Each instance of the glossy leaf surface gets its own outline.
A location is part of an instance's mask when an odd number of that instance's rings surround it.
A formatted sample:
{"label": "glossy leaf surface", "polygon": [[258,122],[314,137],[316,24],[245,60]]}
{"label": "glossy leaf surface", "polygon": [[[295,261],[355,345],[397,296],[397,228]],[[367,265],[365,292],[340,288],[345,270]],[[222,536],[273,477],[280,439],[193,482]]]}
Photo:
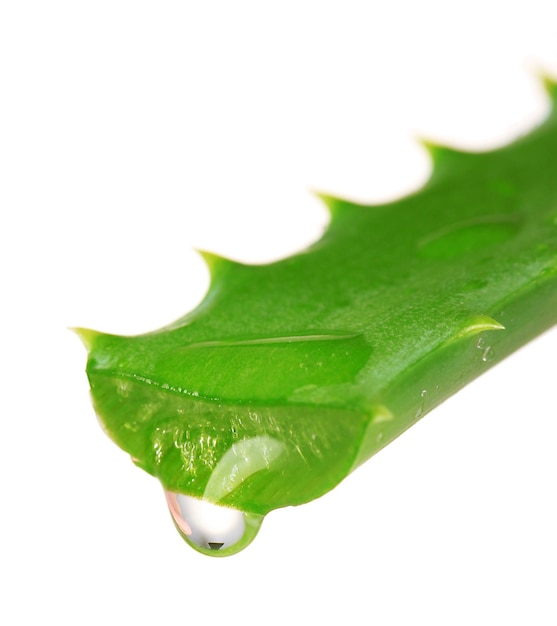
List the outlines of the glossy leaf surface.
{"label": "glossy leaf surface", "polygon": [[[212,274],[211,286],[201,306],[166,328],[134,338],[79,330],[89,350],[87,370],[95,408],[111,438],[142,468],[159,479],[168,492],[193,496],[259,517],[275,508],[307,502],[330,490],[344,477],[450,395],[557,321],[557,115],[555,106],[546,121],[531,133],[500,150],[475,154],[429,145],[435,168],[431,178],[421,191],[388,205],[364,206],[333,198],[323,197],[331,212],[331,224],[321,240],[302,253],[268,265],[248,266],[204,253]],[[555,83],[547,82],[554,104],[557,100]]]}

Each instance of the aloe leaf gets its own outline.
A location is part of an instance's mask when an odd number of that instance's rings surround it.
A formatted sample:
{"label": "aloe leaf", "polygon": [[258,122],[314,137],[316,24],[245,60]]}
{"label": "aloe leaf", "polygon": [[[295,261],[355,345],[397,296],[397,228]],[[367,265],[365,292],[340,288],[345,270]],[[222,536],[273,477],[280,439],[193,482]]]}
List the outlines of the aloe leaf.
{"label": "aloe leaf", "polygon": [[[221,556],[239,551],[254,537],[264,515],[275,508],[304,503],[322,495],[442,401],[557,321],[557,85],[545,80],[554,107],[544,123],[509,146],[490,152],[472,154],[426,143],[435,165],[431,178],[419,192],[389,204],[366,206],[323,195],[332,219],[324,236],[304,252],[268,265],[245,265],[203,252],[211,273],[211,286],[198,308],[165,328],[132,338],[79,329],[89,352],[87,368],[94,406],[108,434],[142,469],[162,481],[177,528],[196,549]],[[209,540],[183,518],[193,498],[242,514],[241,531],[230,542]]]}

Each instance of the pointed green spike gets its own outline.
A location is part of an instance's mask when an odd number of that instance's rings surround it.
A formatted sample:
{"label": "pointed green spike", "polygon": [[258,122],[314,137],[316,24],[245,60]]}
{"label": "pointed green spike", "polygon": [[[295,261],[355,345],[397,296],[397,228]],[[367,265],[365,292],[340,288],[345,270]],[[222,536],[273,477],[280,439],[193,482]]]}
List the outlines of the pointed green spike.
{"label": "pointed green spike", "polygon": [[329,212],[332,221],[340,216],[340,214],[344,212],[346,208],[346,203],[341,199],[326,193],[317,191],[313,191],[314,195],[321,200]]}
{"label": "pointed green spike", "polygon": [[449,160],[453,161],[469,155],[469,153],[457,149],[434,141],[423,137],[418,137],[417,140],[421,146],[425,149],[431,158],[434,164],[442,163]]}
{"label": "pointed green spike", "polygon": [[87,351],[90,351],[93,345],[95,338],[103,333],[90,329],[77,327],[72,327],[68,329],[73,331],[81,340]]}
{"label": "pointed green spike", "polygon": [[[545,90],[550,97],[554,103],[557,103],[557,79],[546,73],[542,71],[539,75],[540,79]],[[553,114],[555,114],[555,105],[553,108]]]}
{"label": "pointed green spike", "polygon": [[474,153],[467,152],[450,147],[422,137],[418,137],[416,141],[424,148],[431,159],[432,163],[432,172],[429,179],[428,184],[442,178],[458,169],[462,170],[463,168],[467,167],[470,160]]}
{"label": "pointed green spike", "polygon": [[449,340],[452,341],[463,339],[463,338],[484,333],[487,331],[501,330],[505,330],[505,326],[488,316],[481,315],[471,317],[464,321],[463,327]]}
{"label": "pointed green spike", "polygon": [[201,249],[197,249],[198,254],[203,258],[209,270],[212,280],[219,278],[230,270],[248,267],[244,264],[235,261],[224,257],[215,253],[207,251]]}

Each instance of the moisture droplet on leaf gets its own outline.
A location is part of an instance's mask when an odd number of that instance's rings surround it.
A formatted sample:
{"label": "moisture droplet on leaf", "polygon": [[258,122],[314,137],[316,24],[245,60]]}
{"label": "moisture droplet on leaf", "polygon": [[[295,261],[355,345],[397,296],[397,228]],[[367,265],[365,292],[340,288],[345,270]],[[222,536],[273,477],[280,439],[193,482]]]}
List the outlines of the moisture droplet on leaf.
{"label": "moisture droplet on leaf", "polygon": [[483,362],[487,362],[492,359],[493,355],[492,347],[488,346],[487,346],[483,352],[482,356],[482,360]]}
{"label": "moisture droplet on leaf", "polygon": [[187,495],[165,491],[166,500],[173,519],[180,533],[191,546],[204,553],[210,553],[234,554],[247,546],[256,535],[262,520],[262,516],[248,514],[233,508],[219,505]]}

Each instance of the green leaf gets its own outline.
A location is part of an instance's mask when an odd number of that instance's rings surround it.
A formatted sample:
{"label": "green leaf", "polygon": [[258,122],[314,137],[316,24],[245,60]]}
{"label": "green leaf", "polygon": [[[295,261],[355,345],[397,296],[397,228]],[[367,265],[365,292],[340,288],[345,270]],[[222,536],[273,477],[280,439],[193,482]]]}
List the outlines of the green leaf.
{"label": "green leaf", "polygon": [[[141,468],[159,479],[168,492],[188,495],[240,510],[253,521],[278,507],[300,504],[319,497],[446,398],[557,321],[557,86],[545,79],[554,107],[545,122],[526,136],[501,149],[476,155],[426,143],[435,165],[431,179],[419,192],[390,204],[365,206],[322,195],[331,213],[331,224],[321,240],[303,252],[270,265],[248,266],[202,252],[213,276],[208,293],[198,308],[167,327],[142,336],[125,337],[78,330],[90,352],[87,367],[94,405],[107,433]],[[244,541],[214,553],[229,554],[246,545]],[[209,553],[223,542],[209,541],[201,550]]]}

